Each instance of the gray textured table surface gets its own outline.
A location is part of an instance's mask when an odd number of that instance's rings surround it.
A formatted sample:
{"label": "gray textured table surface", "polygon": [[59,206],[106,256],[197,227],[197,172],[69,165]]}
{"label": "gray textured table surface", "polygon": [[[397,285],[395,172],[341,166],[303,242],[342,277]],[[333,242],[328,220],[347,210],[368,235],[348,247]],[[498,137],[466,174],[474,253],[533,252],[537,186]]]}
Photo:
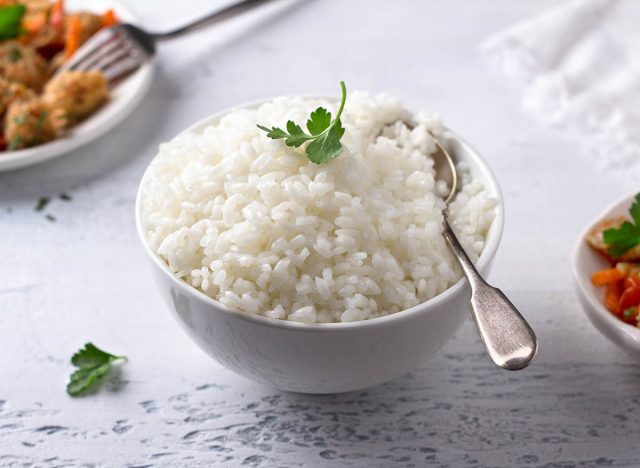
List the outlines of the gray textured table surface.
{"label": "gray textured table surface", "polygon": [[[95,143],[54,162],[0,176],[0,466],[391,466],[640,466],[640,365],[608,342],[587,322],[572,289],[569,258],[577,233],[611,201],[637,187],[627,174],[595,168],[578,143],[529,119],[520,109],[518,89],[490,71],[479,55],[476,45],[493,32],[551,5],[553,1],[429,2],[409,1],[319,0],[286,4],[285,12],[271,8],[225,26],[161,47],[157,77],[146,100],[125,123]],[[488,159],[502,184],[507,210],[506,230],[491,278],[517,302],[540,336],[541,350],[535,365],[517,374],[498,370],[490,364],[469,321],[438,356],[402,378],[359,393],[320,397],[285,393],[248,382],[208,359],[179,329],[157,296],[135,234],[132,211],[137,182],[160,142],[213,111],[244,101],[277,94],[307,92],[333,93],[340,78],[353,88],[392,92],[415,109],[437,110]],[[98,394],[71,400],[64,392],[70,354],[88,339],[131,358]],[[137,0],[130,5],[152,26],[177,22],[207,8],[208,1],[148,2]],[[55,197],[46,210],[58,219],[52,223],[33,208],[41,194]],[[73,195],[70,203],[56,198],[61,191]]]}

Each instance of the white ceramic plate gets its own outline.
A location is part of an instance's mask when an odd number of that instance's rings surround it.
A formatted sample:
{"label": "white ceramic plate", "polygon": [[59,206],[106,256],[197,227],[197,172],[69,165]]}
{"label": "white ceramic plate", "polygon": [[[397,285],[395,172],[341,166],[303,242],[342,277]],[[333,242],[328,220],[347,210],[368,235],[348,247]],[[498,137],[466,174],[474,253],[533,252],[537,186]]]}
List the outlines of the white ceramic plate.
{"label": "white ceramic plate", "polygon": [[[10,152],[0,152],[0,172],[26,167],[64,155],[98,138],[110,130],[127,117],[139,104],[150,86],[154,72],[154,62],[151,60],[144,65],[115,88],[111,90],[109,102],[93,115],[83,122],[72,129],[70,133],[64,137],[36,147]],[[102,0],[67,0],[65,7],[67,11],[71,12],[83,10],[101,13],[110,8],[114,8],[119,18],[125,22],[140,23],[131,12],[121,5],[112,1]]]}
{"label": "white ceramic plate", "polygon": [[603,305],[604,293],[604,287],[595,287],[591,282],[591,274],[596,271],[609,266],[605,258],[592,249],[585,241],[587,233],[592,229],[594,225],[602,220],[622,215],[628,215],[628,210],[633,201],[635,193],[619,200],[606,209],[577,239],[573,257],[573,272],[575,286],[584,309],[587,315],[596,328],[611,341],[634,356],[640,357],[640,329],[629,324],[623,322],[611,314]]}

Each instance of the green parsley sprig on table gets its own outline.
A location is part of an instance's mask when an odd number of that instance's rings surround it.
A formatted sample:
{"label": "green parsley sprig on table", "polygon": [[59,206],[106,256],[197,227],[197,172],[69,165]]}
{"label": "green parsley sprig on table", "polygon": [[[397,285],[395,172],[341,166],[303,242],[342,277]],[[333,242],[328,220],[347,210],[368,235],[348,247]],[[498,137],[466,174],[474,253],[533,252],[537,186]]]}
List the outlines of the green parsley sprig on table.
{"label": "green parsley sprig on table", "polygon": [[339,156],[343,149],[340,140],[344,134],[345,130],[342,126],[340,119],[346,100],[346,89],[345,82],[340,82],[342,94],[341,102],[335,119],[331,120],[331,113],[321,106],[311,113],[306,125],[308,134],[297,124],[289,119],[286,125],[286,131],[274,126],[270,129],[261,125],[256,126],[266,132],[268,137],[274,139],[285,139],[285,145],[298,148],[305,143],[309,142],[305,149],[308,159],[317,164],[325,163]]}
{"label": "green parsley sprig on table", "polygon": [[603,233],[603,240],[607,248],[608,253],[614,258],[618,258],[624,255],[627,251],[640,244],[640,193],[635,195],[635,200],[629,210],[633,222],[627,221],[623,222],[623,224],[617,228],[606,229]]}
{"label": "green parsley sprig on table", "polygon": [[78,368],[70,377],[67,387],[67,393],[72,396],[77,396],[87,390],[105,375],[109,372],[115,362],[127,360],[126,356],[119,356],[113,355],[98,348],[90,342],[72,356],[71,363]]}

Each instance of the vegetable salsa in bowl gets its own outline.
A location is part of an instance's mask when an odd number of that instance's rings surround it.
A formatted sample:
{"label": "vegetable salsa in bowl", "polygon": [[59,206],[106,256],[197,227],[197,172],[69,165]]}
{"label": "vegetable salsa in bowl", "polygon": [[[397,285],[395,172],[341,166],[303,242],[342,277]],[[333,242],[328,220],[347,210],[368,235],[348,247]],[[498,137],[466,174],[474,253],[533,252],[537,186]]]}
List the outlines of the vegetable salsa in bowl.
{"label": "vegetable salsa in bowl", "polygon": [[573,259],[573,269],[574,285],[582,306],[592,324],[609,340],[633,356],[640,358],[640,327],[638,327],[638,285],[640,285],[640,259],[637,255],[640,199],[635,193],[617,201],[610,206],[590,225],[581,233],[576,241]]}
{"label": "vegetable salsa in bowl", "polygon": [[606,268],[595,271],[591,276],[591,280],[594,286],[605,288],[604,305],[608,311],[624,322],[640,328],[640,193],[637,193],[627,216],[618,216],[606,219],[598,223],[588,234],[586,239],[589,245],[604,256],[611,265]]}

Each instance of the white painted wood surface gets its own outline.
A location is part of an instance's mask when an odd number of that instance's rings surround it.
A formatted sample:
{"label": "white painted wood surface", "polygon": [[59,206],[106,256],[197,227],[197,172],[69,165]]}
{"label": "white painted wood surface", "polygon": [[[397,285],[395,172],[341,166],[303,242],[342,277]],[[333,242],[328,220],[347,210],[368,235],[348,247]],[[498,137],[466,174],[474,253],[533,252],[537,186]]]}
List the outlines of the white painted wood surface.
{"label": "white painted wood surface", "polygon": [[[490,71],[477,52],[477,44],[491,33],[551,5],[554,1],[457,1],[307,0],[272,6],[219,28],[160,46],[158,76],[145,102],[125,123],[93,144],[59,160],[0,177],[0,466],[390,466],[394,461],[399,466],[640,466],[640,365],[604,339],[585,319],[572,288],[569,259],[576,235],[607,203],[637,188],[638,176],[595,168],[578,142],[529,119],[520,109],[518,89]],[[352,88],[388,91],[401,97],[413,109],[438,110],[449,125],[469,140],[490,162],[503,186],[507,213],[506,229],[492,278],[519,305],[539,335],[541,350],[535,365],[520,373],[508,373],[492,367],[469,321],[436,358],[405,377],[361,393],[323,397],[288,394],[251,383],[216,364],[187,339],[158,298],[134,231],[133,208],[136,185],[158,144],[207,114],[237,103],[271,95],[302,92],[334,93],[341,78]],[[88,340],[131,359],[94,395],[72,400],[64,392],[71,353]],[[207,9],[212,1],[150,2],[135,0],[129,4],[153,28],[178,23]],[[33,209],[42,194],[54,198],[43,214]],[[56,198],[61,191],[73,195],[70,203]],[[46,221],[45,212],[56,216],[57,222]]]}

